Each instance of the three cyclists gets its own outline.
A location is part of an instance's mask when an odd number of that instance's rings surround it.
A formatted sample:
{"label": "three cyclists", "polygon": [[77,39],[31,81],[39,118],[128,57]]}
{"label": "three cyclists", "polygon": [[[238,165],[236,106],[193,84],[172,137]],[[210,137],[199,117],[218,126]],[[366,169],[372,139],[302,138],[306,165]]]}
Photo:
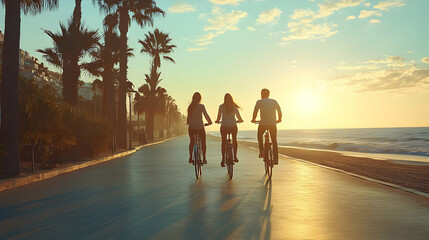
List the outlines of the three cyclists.
{"label": "three cyclists", "polygon": [[[269,129],[273,148],[273,158],[274,164],[278,164],[278,156],[277,129],[276,124],[282,121],[282,114],[281,109],[276,100],[269,98],[270,93],[268,89],[262,89],[261,94],[261,99],[256,102],[251,122],[255,123],[259,111],[260,113],[260,123],[258,127],[257,135],[259,147],[259,157],[263,159],[263,153],[264,149],[262,136],[265,131]],[[237,155],[237,122],[243,122],[243,121],[239,113],[239,107],[233,100],[232,96],[227,93],[224,98],[224,103],[219,106],[218,115],[216,120],[216,124],[221,122],[221,126],[220,130],[222,138],[222,157],[221,166],[223,167],[225,163],[225,148],[227,132],[231,132],[233,141],[234,151],[236,161],[238,161]],[[194,135],[198,134],[201,141],[204,163],[205,165],[207,163],[206,156],[206,136],[202,119],[203,114],[208,123],[207,125],[211,125],[212,122],[203,104],[201,104],[201,95],[197,91],[193,96],[192,101],[188,108],[188,112],[187,123],[189,126],[188,130],[190,138],[189,151],[189,163],[193,163],[192,156],[192,152],[194,144]],[[275,117],[277,112],[278,118]]]}

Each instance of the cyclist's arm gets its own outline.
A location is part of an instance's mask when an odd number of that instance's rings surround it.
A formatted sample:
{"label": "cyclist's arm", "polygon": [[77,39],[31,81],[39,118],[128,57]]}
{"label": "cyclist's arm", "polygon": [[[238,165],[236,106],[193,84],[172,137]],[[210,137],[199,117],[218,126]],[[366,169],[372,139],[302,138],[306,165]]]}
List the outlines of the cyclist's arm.
{"label": "cyclist's arm", "polygon": [[203,108],[203,113],[206,120],[207,120],[210,126],[212,123],[211,119],[207,113],[205,106]]}
{"label": "cyclist's arm", "polygon": [[258,103],[256,103],[254,109],[253,113],[252,122],[255,122],[259,109]]}
{"label": "cyclist's arm", "polygon": [[240,109],[236,108],[236,117],[237,115],[238,122],[243,122],[243,120],[239,112],[239,110]]}
{"label": "cyclist's arm", "polygon": [[217,118],[215,122],[218,123],[219,123],[219,122],[221,118],[221,106],[219,106]]}
{"label": "cyclist's arm", "polygon": [[277,122],[281,122],[282,120],[282,112],[280,107],[278,103],[277,104],[276,109],[278,114],[278,118]]}

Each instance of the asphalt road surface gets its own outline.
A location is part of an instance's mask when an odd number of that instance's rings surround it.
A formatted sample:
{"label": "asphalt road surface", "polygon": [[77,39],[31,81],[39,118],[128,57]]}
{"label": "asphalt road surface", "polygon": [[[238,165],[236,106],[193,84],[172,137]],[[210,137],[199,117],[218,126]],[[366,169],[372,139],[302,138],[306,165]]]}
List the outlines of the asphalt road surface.
{"label": "asphalt road surface", "polygon": [[326,169],[281,157],[279,166],[275,166],[272,181],[267,181],[261,160],[257,158],[256,150],[243,146],[239,148],[239,163],[234,167],[234,180],[228,180],[225,168],[220,168],[220,142],[212,138],[208,139],[208,164],[203,167],[202,179],[196,181],[193,166],[188,164],[187,137],[180,137],[162,144],[144,148],[132,155],[32,184],[0,192],[0,239],[390,239],[429,239],[429,199]]}

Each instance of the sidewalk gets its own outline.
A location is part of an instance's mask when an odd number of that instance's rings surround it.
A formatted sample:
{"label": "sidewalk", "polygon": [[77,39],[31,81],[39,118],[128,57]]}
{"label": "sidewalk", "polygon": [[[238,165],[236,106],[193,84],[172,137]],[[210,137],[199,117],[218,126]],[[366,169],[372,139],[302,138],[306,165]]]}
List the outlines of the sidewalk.
{"label": "sidewalk", "polygon": [[0,191],[2,191],[25,185],[36,182],[51,178],[59,175],[77,170],[97,164],[101,163],[132,154],[144,147],[160,144],[170,140],[174,138],[163,139],[165,140],[159,140],[155,142],[135,147],[131,150],[127,150],[111,155],[98,157],[89,159],[89,160],[72,163],[66,164],[60,167],[53,169],[37,171],[37,172],[27,174],[27,173],[21,175],[13,178],[0,180]]}

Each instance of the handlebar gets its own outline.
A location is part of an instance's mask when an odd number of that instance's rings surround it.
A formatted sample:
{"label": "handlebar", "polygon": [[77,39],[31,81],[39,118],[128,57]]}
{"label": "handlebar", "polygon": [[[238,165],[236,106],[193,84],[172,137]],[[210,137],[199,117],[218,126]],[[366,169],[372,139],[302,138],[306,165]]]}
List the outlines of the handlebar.
{"label": "handlebar", "polygon": [[[220,124],[223,122],[221,121],[215,121],[215,123]],[[243,121],[236,121],[236,123],[241,123],[245,121]]]}

